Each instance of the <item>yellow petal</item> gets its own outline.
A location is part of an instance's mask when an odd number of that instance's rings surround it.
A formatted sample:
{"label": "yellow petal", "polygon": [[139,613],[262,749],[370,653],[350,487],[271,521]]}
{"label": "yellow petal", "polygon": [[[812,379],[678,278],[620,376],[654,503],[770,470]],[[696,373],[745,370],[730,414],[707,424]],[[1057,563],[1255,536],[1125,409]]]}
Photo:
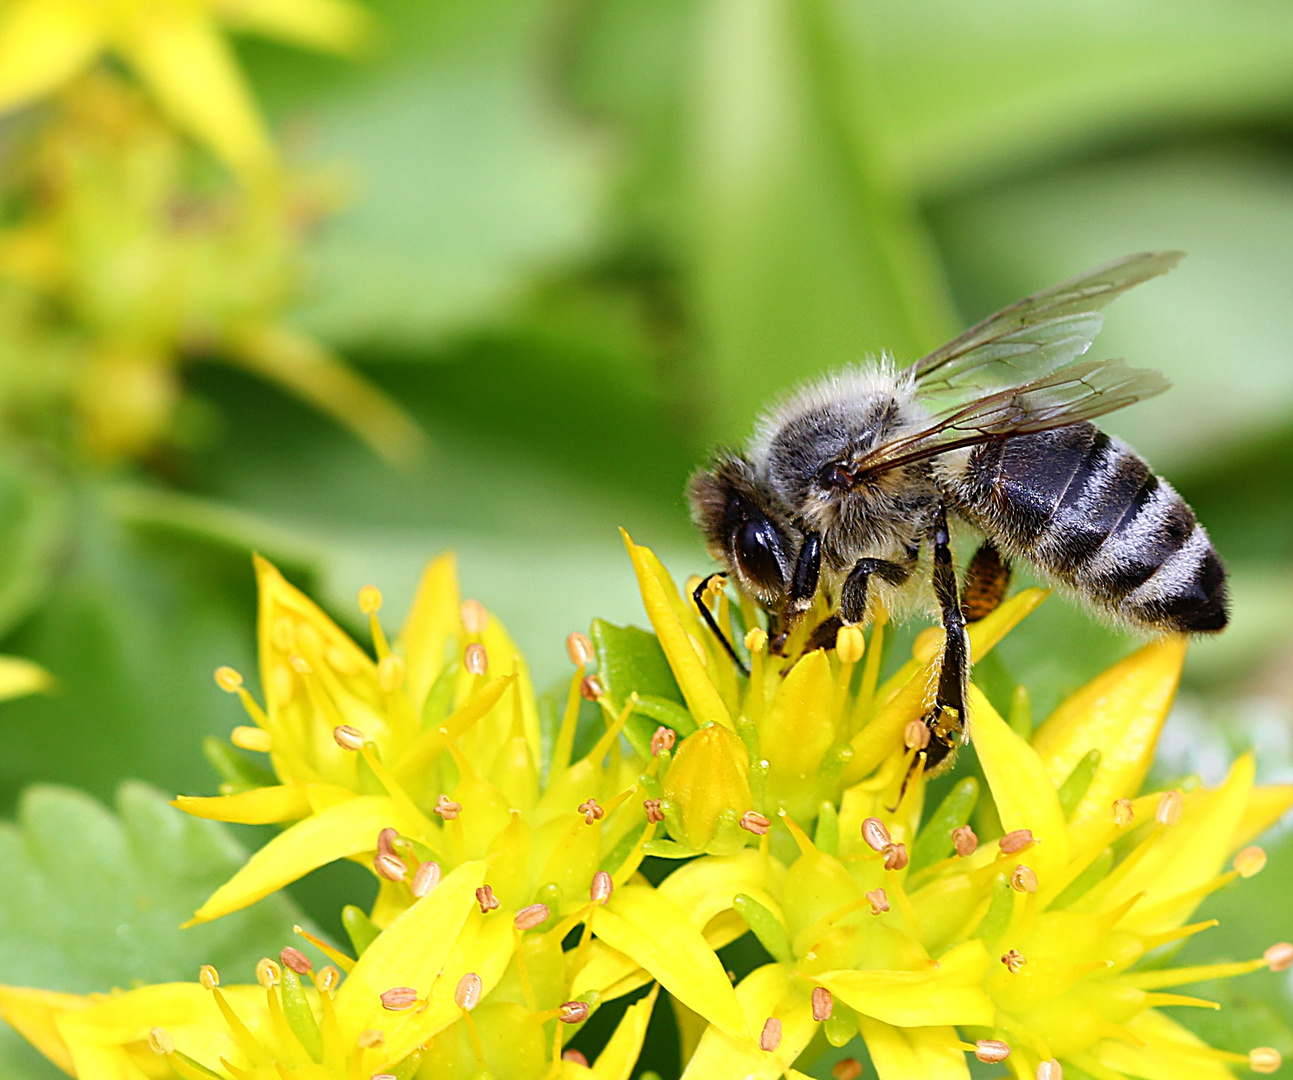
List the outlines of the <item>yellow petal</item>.
{"label": "yellow petal", "polygon": [[229,337],[229,358],[279,384],[351,430],[373,450],[397,466],[408,466],[424,455],[429,447],[427,436],[400,405],[313,338],[283,323],[247,325]]}
{"label": "yellow petal", "polygon": [[150,5],[138,13],[116,43],[174,120],[212,148],[225,162],[246,175],[264,175],[274,167],[275,154],[250,94],[229,47],[210,18],[200,8],[176,5]]}
{"label": "yellow petal", "polygon": [[773,897],[785,875],[784,867],[751,847],[729,856],[697,859],[686,863],[667,877],[658,888],[658,892],[679,910],[686,913],[692,925],[699,930],[704,930],[713,918],[732,908],[734,898],[739,892],[751,895],[772,910],[780,910]]}
{"label": "yellow petal", "polygon": [[223,0],[219,8],[222,20],[235,28],[254,32],[307,47],[346,54],[351,53],[370,39],[374,31],[374,19],[367,10],[346,0]]}
{"label": "yellow petal", "polygon": [[708,675],[668,592],[674,591],[673,600],[677,600],[676,591],[665,569],[653,552],[634,543],[626,532],[621,531],[634,567],[644,606],[664,652],[693,717],[699,726],[712,722],[734,730],[734,726],[726,706]]}
{"label": "yellow petal", "polygon": [[1236,850],[1250,843],[1278,821],[1293,804],[1293,784],[1256,787],[1252,790],[1235,834],[1230,841],[1231,850]]}
{"label": "yellow petal", "polygon": [[0,700],[7,700],[35,693],[49,692],[55,686],[52,676],[38,664],[24,658],[9,656],[0,656]]}
{"label": "yellow petal", "polygon": [[878,1076],[883,1080],[968,1080],[970,1073],[965,1053],[959,1047],[960,1039],[955,1029],[947,1026],[933,1027],[897,1028],[863,1015],[860,1019],[860,1029]]}
{"label": "yellow petal", "polygon": [[241,824],[272,824],[300,819],[312,813],[312,805],[302,785],[281,785],[254,789],[226,796],[210,797],[178,796],[171,804],[195,817]]}
{"label": "yellow petal", "polygon": [[780,684],[759,730],[761,755],[769,762],[765,806],[783,808],[795,820],[810,821],[817,811],[814,776],[836,737],[834,721],[834,680],[825,650],[817,650],[803,657]]}
{"label": "yellow petal", "polygon": [[8,110],[48,92],[63,83],[89,62],[103,44],[91,5],[73,0],[20,0],[7,6],[0,24],[0,110]]}
{"label": "yellow petal", "polygon": [[445,877],[435,889],[411,905],[382,932],[364,952],[338,992],[335,1001],[338,1019],[349,1043],[364,1029],[385,1030],[389,1037],[400,1014],[384,1010],[379,995],[396,986],[412,987],[424,999],[449,960],[459,935],[476,903],[474,891],[484,883],[486,864],[480,860],[462,864]]}
{"label": "yellow petal", "polygon": [[[1092,1048],[1091,1054],[1103,1067],[1146,1080],[1234,1080],[1233,1068],[1206,1056],[1207,1045],[1190,1031],[1156,1010],[1145,1010],[1125,1025],[1145,1042],[1142,1046],[1121,1040],[1105,1039]],[[1191,1053],[1202,1049],[1205,1054]]]}
{"label": "yellow petal", "polygon": [[1254,762],[1251,753],[1237,759],[1220,789],[1187,793],[1179,820],[1172,826],[1162,827],[1150,850],[1101,902],[1102,910],[1109,910],[1143,891],[1145,895],[1119,924],[1121,928],[1153,934],[1185,924],[1197,903],[1197,898],[1172,905],[1173,898],[1206,884],[1223,869],[1231,851],[1231,840],[1238,828],[1253,784]]}
{"label": "yellow petal", "polygon": [[63,1013],[88,1007],[93,1001],[88,997],[37,989],[0,986],[0,1017],[46,1057],[66,1073],[73,1074],[72,1056],[58,1029],[57,1020]]}
{"label": "yellow petal", "polygon": [[937,666],[936,658],[921,666],[913,665],[912,672],[901,687],[887,699],[875,715],[851,740],[853,756],[842,772],[842,780],[845,785],[851,785],[870,775],[883,761],[902,745],[901,736],[908,723],[922,715],[932,697],[932,688]]}
{"label": "yellow petal", "polygon": [[912,971],[871,970],[826,972],[812,977],[814,981],[825,987],[858,1012],[900,1027],[920,1027],[942,1025],[970,1025],[989,1026],[994,1022],[995,1011],[991,1000],[978,984],[990,969],[991,961],[982,943],[973,939],[954,948],[924,969]]}
{"label": "yellow petal", "polygon": [[593,913],[593,932],[610,947],[634,959],[669,991],[721,1030],[739,1039],[746,1036],[744,1017],[721,962],[683,912],[649,886],[630,885],[616,891],[607,905]]}
{"label": "yellow petal", "polygon": [[630,1080],[644,1040],[648,1023],[658,995],[658,984],[646,997],[628,1008],[612,1036],[592,1067],[592,1071],[598,1080]]}
{"label": "yellow petal", "polygon": [[1069,821],[1075,848],[1093,842],[1107,827],[1112,803],[1117,799],[1136,795],[1150,766],[1161,727],[1173,701],[1187,646],[1186,638],[1171,636],[1151,642],[1097,677],[1061,704],[1036,732],[1032,740],[1054,785],[1061,785],[1081,759],[1094,748],[1103,756],[1090,786]]}
{"label": "yellow petal", "polygon": [[[819,1025],[812,1018],[807,989],[796,989],[789,973],[779,964],[767,964],[747,976],[736,989],[736,996],[752,1038],[738,1039],[715,1027],[707,1028],[683,1075],[683,1080],[774,1080],[782,1076],[811,1040]],[[782,1022],[782,1042],[774,1052],[761,1051],[756,1043],[767,1019],[774,1016]]]}
{"label": "yellow petal", "polygon": [[976,686],[971,685],[969,703],[971,737],[989,785],[1004,829],[1008,832],[1020,829],[1030,829],[1038,843],[1019,856],[1019,861],[1031,867],[1036,872],[1043,887],[1059,876],[1069,859],[1069,834],[1056,790],[1038,753],[1003,720]]}
{"label": "yellow petal", "polygon": [[461,602],[455,554],[447,552],[430,561],[424,570],[400,636],[400,641],[407,667],[405,687],[417,715],[421,715],[426,695],[444,665],[446,646],[459,633]]}
{"label": "yellow petal", "polygon": [[219,888],[196,912],[190,924],[203,923],[247,906],[298,879],[315,868],[339,859],[375,849],[377,834],[388,825],[406,833],[416,833],[417,823],[404,820],[393,800],[384,796],[362,796],[334,806],[301,821],[272,839],[254,854],[229,882]]}
{"label": "yellow petal", "polygon": [[589,958],[582,968],[574,975],[571,988],[571,998],[578,999],[590,991],[596,991],[604,1001],[618,997],[650,982],[652,977],[633,959],[601,942],[594,939],[589,950]]}

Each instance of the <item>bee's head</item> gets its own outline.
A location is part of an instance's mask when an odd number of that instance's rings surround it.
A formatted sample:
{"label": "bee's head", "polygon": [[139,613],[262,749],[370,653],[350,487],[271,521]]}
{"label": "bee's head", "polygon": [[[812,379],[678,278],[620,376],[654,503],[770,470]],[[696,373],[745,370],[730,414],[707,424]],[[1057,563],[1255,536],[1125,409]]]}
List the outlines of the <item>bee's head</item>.
{"label": "bee's head", "polygon": [[802,538],[788,519],[772,492],[757,480],[752,464],[737,454],[723,454],[691,476],[688,492],[693,518],[706,538],[708,549],[742,590],[759,601],[769,611],[780,612],[784,607],[796,551]]}

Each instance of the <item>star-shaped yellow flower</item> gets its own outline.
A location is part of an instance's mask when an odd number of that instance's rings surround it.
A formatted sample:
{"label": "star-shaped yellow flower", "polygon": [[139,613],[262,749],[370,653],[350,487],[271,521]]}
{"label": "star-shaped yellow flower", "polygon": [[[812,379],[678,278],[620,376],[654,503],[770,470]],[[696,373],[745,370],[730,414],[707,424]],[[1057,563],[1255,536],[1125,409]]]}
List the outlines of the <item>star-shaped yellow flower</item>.
{"label": "star-shaped yellow flower", "polygon": [[273,164],[274,152],[254,102],[221,30],[221,24],[320,49],[347,53],[361,43],[369,32],[369,16],[347,0],[16,0],[6,5],[0,20],[0,112],[24,105],[57,89],[104,53],[122,59],[149,88],[173,119],[242,173],[255,175]]}

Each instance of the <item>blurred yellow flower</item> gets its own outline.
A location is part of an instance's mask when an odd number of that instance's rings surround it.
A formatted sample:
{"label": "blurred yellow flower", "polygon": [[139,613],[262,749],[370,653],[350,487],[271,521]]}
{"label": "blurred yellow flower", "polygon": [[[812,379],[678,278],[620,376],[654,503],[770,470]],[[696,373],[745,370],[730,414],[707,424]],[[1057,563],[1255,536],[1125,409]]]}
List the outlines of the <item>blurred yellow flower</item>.
{"label": "blurred yellow flower", "polygon": [[177,123],[209,146],[230,165],[247,175],[262,174],[275,164],[275,153],[250,93],[221,30],[221,24],[314,48],[338,52],[354,51],[371,33],[369,14],[349,0],[8,0],[0,14],[0,111],[10,110],[49,94],[86,69],[96,59],[108,53],[124,61]]}

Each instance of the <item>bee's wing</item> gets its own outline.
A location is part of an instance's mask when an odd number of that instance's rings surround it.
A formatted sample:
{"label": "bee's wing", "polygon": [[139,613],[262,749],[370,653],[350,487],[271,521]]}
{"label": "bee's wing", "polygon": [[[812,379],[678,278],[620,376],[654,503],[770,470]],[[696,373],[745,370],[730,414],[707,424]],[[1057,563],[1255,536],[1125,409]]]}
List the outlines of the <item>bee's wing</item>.
{"label": "bee's wing", "polygon": [[1028,382],[989,394],[934,416],[925,427],[901,436],[872,450],[855,468],[858,473],[874,473],[964,447],[1018,435],[1030,434],[1092,419],[1167,390],[1169,382],[1154,370],[1130,368],[1120,360],[1077,362]]}
{"label": "bee's wing", "polygon": [[1086,352],[1104,322],[1098,310],[1130,288],[1170,270],[1184,255],[1179,251],[1141,253],[1120,259],[1021,300],[975,325],[953,341],[913,364],[911,370],[924,392],[1002,387],[1051,372]]}

